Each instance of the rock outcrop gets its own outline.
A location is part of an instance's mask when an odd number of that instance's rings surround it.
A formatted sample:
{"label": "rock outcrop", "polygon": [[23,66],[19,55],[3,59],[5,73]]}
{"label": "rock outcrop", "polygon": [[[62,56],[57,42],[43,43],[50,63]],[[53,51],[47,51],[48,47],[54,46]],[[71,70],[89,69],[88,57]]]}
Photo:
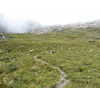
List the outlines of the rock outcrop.
{"label": "rock outcrop", "polygon": [[57,25],[49,26],[45,26],[40,29],[35,29],[27,32],[27,33],[31,33],[40,34],[49,33],[53,31],[61,32],[69,28],[71,28],[72,32],[73,31],[78,28],[85,28],[90,27],[99,28],[100,26],[100,20],[94,20],[96,21],[84,22],[76,23],[72,24],[62,25]]}
{"label": "rock outcrop", "polygon": [[6,38],[2,35],[5,33],[1,32],[0,33],[0,39],[4,39]]}

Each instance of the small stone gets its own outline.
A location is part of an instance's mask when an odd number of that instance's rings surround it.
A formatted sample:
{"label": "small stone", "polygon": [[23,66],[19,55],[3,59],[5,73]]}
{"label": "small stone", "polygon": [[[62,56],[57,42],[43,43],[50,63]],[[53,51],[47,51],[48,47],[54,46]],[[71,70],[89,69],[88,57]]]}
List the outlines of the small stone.
{"label": "small stone", "polygon": [[55,77],[54,73],[53,76],[54,77]]}
{"label": "small stone", "polygon": [[66,65],[61,65],[59,66],[64,67]]}
{"label": "small stone", "polygon": [[49,53],[51,51],[46,51]]}
{"label": "small stone", "polygon": [[6,38],[2,35],[5,33],[1,32],[0,33],[0,37],[1,39],[5,39]]}
{"label": "small stone", "polygon": [[76,73],[79,74],[80,76],[80,73]]}
{"label": "small stone", "polygon": [[52,53],[55,53],[56,50],[53,50]]}
{"label": "small stone", "polygon": [[32,69],[36,67],[37,66],[34,66],[30,68],[32,68]]}
{"label": "small stone", "polygon": [[35,72],[32,72],[36,75],[39,75]]}
{"label": "small stone", "polygon": [[92,51],[91,49],[90,51]]}
{"label": "small stone", "polygon": [[9,84],[13,83],[13,81],[12,79],[9,83]]}
{"label": "small stone", "polygon": [[20,46],[21,49],[23,46]]}
{"label": "small stone", "polygon": [[0,67],[2,66],[4,65],[0,65]]}
{"label": "small stone", "polygon": [[27,55],[30,55],[30,53],[27,53]]}
{"label": "small stone", "polygon": [[32,51],[34,50],[30,50],[30,53],[34,52]]}
{"label": "small stone", "polygon": [[44,73],[44,71],[41,72]]}
{"label": "small stone", "polygon": [[40,55],[45,55],[45,53],[40,53]]}
{"label": "small stone", "polygon": [[91,79],[91,76],[88,76],[87,79]]}

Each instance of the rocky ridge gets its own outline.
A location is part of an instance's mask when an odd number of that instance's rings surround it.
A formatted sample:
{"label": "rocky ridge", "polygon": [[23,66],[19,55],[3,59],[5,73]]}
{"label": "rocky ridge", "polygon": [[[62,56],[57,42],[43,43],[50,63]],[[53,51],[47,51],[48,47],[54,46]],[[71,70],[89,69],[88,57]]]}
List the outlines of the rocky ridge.
{"label": "rocky ridge", "polygon": [[[61,32],[66,30],[70,28],[71,28],[72,32],[73,31],[78,28],[85,28],[90,27],[99,28],[100,26],[100,19],[96,20],[87,22],[82,22],[69,24],[63,25],[55,25],[45,26],[41,26],[41,29],[40,27],[35,29],[30,29],[30,30],[26,32],[24,32],[28,34],[29,33],[42,34],[49,33],[53,31]],[[0,38],[4,39],[6,37],[3,36],[3,32],[6,34],[8,33],[4,32],[4,30],[5,30],[7,29],[3,29],[0,25]]]}
{"label": "rocky ridge", "polygon": [[69,28],[71,28],[72,31],[78,28],[83,28],[92,27],[99,28],[100,26],[100,20],[93,20],[95,21],[85,22],[81,22],[72,24],[62,25],[55,25],[49,26],[45,26],[40,29],[37,29],[31,30],[25,33],[33,33],[40,34],[49,33],[53,31],[61,32]]}

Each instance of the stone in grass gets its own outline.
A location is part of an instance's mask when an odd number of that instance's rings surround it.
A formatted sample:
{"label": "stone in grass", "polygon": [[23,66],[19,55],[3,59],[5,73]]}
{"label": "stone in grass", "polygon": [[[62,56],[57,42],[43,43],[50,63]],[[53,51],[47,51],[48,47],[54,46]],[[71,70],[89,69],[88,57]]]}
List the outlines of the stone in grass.
{"label": "stone in grass", "polygon": [[23,46],[20,46],[21,49]]}
{"label": "stone in grass", "polygon": [[30,50],[30,54],[31,53],[35,50]]}
{"label": "stone in grass", "polygon": [[56,51],[57,50],[53,50],[52,53],[55,53]]}
{"label": "stone in grass", "polygon": [[79,75],[80,75],[80,73],[76,73]]}
{"label": "stone in grass", "polygon": [[33,73],[33,74],[38,75],[38,73],[34,72]]}
{"label": "stone in grass", "polygon": [[45,55],[45,53],[40,53],[40,55]]}
{"label": "stone in grass", "polygon": [[2,35],[5,33],[1,32],[0,33],[0,37],[1,39],[5,39],[6,38]]}
{"label": "stone in grass", "polygon": [[36,67],[37,66],[34,66],[30,68],[32,68],[32,69]]}
{"label": "stone in grass", "polygon": [[87,41],[90,42],[95,42],[95,40],[89,40],[91,41]]}
{"label": "stone in grass", "polygon": [[30,53],[27,53],[27,55],[30,55]]}
{"label": "stone in grass", "polygon": [[87,79],[91,79],[91,76],[88,76]]}
{"label": "stone in grass", "polygon": [[61,65],[59,66],[64,67],[66,65]]}

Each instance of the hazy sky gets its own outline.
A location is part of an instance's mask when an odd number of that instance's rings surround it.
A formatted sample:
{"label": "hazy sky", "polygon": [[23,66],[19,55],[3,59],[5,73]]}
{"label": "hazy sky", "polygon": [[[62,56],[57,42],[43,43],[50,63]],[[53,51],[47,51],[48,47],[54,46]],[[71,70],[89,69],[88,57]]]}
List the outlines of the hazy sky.
{"label": "hazy sky", "polygon": [[100,19],[100,13],[94,13],[96,14],[92,13],[8,13],[7,15],[12,18],[12,19],[18,17],[16,18],[21,18],[19,17],[26,19],[32,19],[33,18],[37,20],[40,24],[44,25],[48,25],[61,24],[66,24],[71,23],[82,22],[89,21],[97,19]]}
{"label": "hazy sky", "polygon": [[8,33],[24,33],[32,29],[42,28],[41,25],[43,26],[50,25],[63,25],[72,23],[85,22],[94,20],[99,19],[100,19],[100,13],[0,13],[0,30]]}

